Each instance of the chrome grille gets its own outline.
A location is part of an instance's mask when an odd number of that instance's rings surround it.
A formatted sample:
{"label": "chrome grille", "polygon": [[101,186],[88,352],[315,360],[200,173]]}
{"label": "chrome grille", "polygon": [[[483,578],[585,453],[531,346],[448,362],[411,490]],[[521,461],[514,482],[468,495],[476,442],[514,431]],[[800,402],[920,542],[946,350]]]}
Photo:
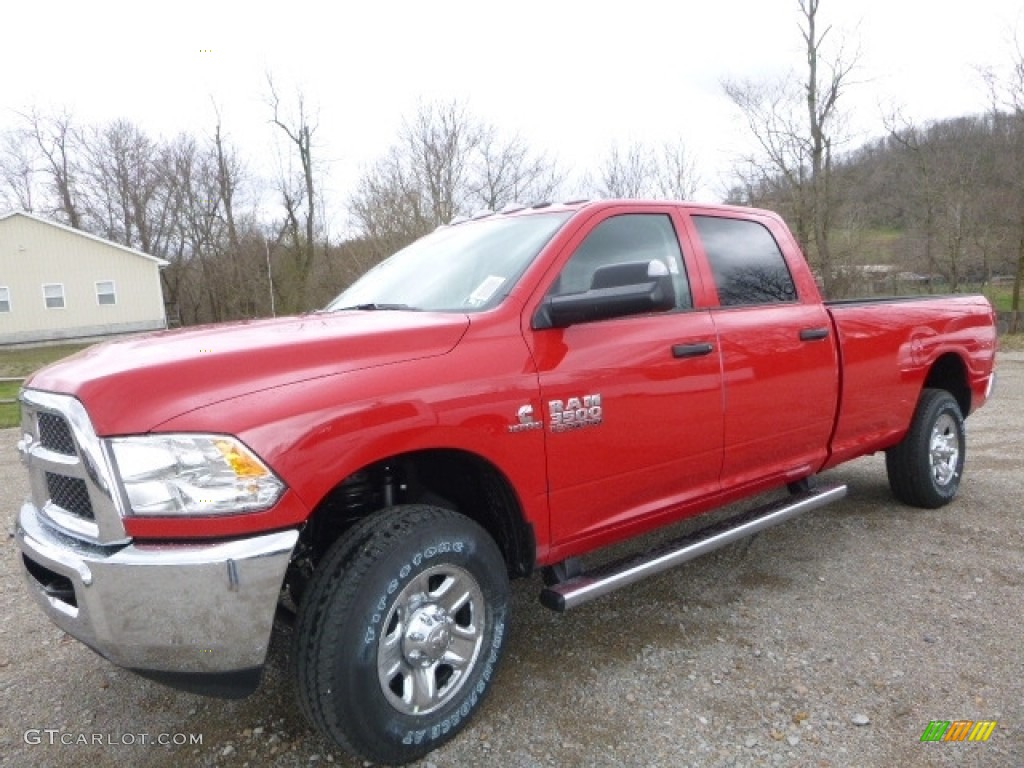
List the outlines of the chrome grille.
{"label": "chrome grille", "polygon": [[53,525],[63,533],[93,543],[114,544],[128,542],[120,511],[120,498],[116,495],[113,472],[102,441],[97,434],[82,403],[72,396],[40,391],[29,388],[21,391],[19,398],[22,408],[22,438],[17,445],[29,474],[31,497],[26,503],[31,504]]}
{"label": "chrome grille", "polygon": [[67,512],[90,520],[94,520],[94,514],[86,483],[82,479],[45,472],[47,488],[52,502]]}
{"label": "chrome grille", "polygon": [[69,426],[63,417],[52,413],[42,412],[37,415],[40,441],[45,448],[64,455],[76,455],[76,450]]}

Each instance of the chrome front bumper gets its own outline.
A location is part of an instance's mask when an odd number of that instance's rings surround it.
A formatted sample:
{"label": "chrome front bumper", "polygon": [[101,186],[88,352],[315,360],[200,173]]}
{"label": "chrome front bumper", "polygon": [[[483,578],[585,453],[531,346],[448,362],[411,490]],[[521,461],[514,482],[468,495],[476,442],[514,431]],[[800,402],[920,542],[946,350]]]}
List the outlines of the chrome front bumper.
{"label": "chrome front bumper", "polygon": [[[217,543],[128,544],[108,546],[86,543],[58,532],[40,513],[33,503],[27,502],[21,507],[16,534],[31,593],[44,611],[62,629],[114,663],[178,687],[222,695],[245,694],[233,684],[245,677],[254,689],[267,652],[273,620],[287,565],[298,537],[296,529]],[[203,685],[218,679],[227,686]]]}

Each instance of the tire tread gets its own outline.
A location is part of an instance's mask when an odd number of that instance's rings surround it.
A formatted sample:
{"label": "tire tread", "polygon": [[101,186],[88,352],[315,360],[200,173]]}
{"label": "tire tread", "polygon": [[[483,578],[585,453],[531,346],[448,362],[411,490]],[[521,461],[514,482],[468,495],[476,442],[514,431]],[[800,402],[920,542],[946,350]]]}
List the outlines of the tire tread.
{"label": "tire tread", "polygon": [[[388,508],[356,524],[333,545],[319,566],[300,608],[295,628],[293,654],[299,707],[311,723],[351,754],[366,755],[370,746],[354,743],[339,722],[331,705],[330,683],[323,685],[323,670],[334,670],[339,647],[331,641],[346,619],[347,611],[364,585],[364,576],[392,546],[422,526],[456,520],[476,526],[474,522],[452,510],[428,505],[411,504]],[[333,621],[334,626],[324,626]]]}
{"label": "tire tread", "polygon": [[[962,436],[962,416],[957,402],[947,390],[926,388],[922,392],[917,404],[907,433],[901,442],[886,451],[886,469],[891,490],[896,499],[908,505],[929,509],[941,507],[953,499],[959,484],[958,478],[951,494],[940,493],[935,487],[926,464],[931,435],[931,425],[940,412],[948,407],[953,408]],[[962,455],[966,447],[961,439],[960,451]]]}

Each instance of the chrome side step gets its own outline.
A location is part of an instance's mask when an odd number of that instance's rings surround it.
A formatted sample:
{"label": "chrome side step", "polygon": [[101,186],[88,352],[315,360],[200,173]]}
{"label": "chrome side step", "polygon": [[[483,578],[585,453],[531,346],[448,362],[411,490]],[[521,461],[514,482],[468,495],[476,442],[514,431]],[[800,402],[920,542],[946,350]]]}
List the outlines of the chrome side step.
{"label": "chrome side step", "polygon": [[605,565],[593,571],[545,588],[540,595],[540,601],[545,607],[561,612],[710,552],[733,542],[784,522],[798,515],[818,508],[843,498],[848,490],[844,484],[804,492],[757,508],[669,543],[655,550]]}

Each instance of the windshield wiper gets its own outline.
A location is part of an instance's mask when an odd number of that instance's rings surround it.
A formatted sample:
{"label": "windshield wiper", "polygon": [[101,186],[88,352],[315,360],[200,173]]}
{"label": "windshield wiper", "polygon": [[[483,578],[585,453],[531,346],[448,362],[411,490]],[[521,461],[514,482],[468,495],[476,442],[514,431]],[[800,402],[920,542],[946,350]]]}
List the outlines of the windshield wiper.
{"label": "windshield wiper", "polygon": [[419,311],[419,309],[406,304],[394,303],[365,303],[339,308],[334,311],[346,311],[350,310],[369,311],[384,311],[388,310],[403,311]]}

